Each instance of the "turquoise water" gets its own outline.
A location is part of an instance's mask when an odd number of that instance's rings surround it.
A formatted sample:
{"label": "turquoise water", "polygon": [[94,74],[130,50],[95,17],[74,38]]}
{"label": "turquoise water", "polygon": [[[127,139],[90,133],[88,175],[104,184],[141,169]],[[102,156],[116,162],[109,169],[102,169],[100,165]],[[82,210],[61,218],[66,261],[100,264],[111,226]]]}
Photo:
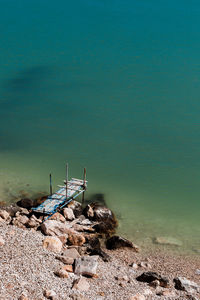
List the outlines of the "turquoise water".
{"label": "turquoise water", "polygon": [[25,190],[32,194],[39,191],[48,191],[48,174],[53,172],[54,188],[64,178],[66,160],[70,165],[70,175],[74,177],[82,177],[82,168],[86,165],[89,184],[88,195],[95,193],[103,193],[108,204],[120,217],[120,231],[133,238],[140,244],[159,235],[170,236],[183,240],[183,249],[200,248],[200,222],[199,218],[200,204],[200,119],[199,115],[200,105],[199,99],[200,91],[200,4],[196,1],[183,1],[101,0],[54,1],[36,0],[0,0],[0,180],[0,200],[17,199],[20,190]]}

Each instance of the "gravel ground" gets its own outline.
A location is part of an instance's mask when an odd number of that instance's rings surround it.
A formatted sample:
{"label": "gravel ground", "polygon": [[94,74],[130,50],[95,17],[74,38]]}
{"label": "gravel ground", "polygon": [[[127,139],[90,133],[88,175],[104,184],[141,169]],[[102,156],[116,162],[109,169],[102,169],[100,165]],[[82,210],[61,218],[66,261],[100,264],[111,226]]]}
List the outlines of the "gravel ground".
{"label": "gravel ground", "polygon": [[[0,247],[0,300],[4,299],[9,300],[18,299],[23,292],[27,293],[28,299],[36,300],[45,299],[43,295],[44,290],[49,289],[56,291],[58,300],[71,299],[72,294],[80,294],[80,292],[72,290],[72,282],[79,277],[69,272],[69,278],[60,278],[54,275],[54,271],[63,265],[60,261],[56,259],[57,254],[44,250],[42,244],[44,237],[41,233],[29,230],[24,230],[11,225],[0,224],[0,235],[5,240],[5,244]],[[89,291],[81,293],[85,299],[100,300],[117,300],[128,299],[137,293],[146,294],[145,299],[187,299],[184,292],[180,292],[173,289],[174,297],[156,296],[154,288],[150,288],[147,284],[136,282],[135,277],[148,269],[142,268],[135,270],[128,265],[134,262],[148,261],[150,270],[157,271],[172,280],[176,275],[183,276],[200,284],[200,276],[195,273],[197,269],[200,269],[200,262],[198,256],[190,257],[176,257],[159,252],[157,253],[148,253],[148,259],[146,254],[136,253],[131,250],[127,249],[125,250],[105,251],[112,257],[112,261],[107,263],[99,259],[98,274],[98,278],[87,278],[90,285]],[[126,280],[116,280],[116,276],[121,277],[127,275],[130,282]],[[152,291],[153,295],[146,295]],[[179,298],[182,294],[183,298]]]}

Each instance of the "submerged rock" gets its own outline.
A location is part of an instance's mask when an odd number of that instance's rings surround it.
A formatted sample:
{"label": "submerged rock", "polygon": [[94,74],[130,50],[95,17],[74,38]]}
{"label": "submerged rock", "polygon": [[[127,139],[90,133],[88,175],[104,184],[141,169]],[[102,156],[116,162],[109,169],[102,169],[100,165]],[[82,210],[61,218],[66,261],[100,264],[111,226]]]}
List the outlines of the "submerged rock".
{"label": "submerged rock", "polygon": [[155,243],[160,244],[167,245],[182,246],[182,242],[179,240],[175,238],[171,237],[156,237],[154,241]]}
{"label": "submerged rock", "polygon": [[29,209],[33,207],[34,205],[34,201],[32,199],[28,198],[23,198],[25,199],[21,199],[19,202],[18,200],[17,204],[20,208],[21,207]]}
{"label": "submerged rock", "polygon": [[114,236],[110,237],[112,238],[107,239],[106,244],[107,249],[112,250],[123,247],[128,247],[133,248],[137,253],[139,250],[139,248],[130,241],[122,237],[116,235]]}

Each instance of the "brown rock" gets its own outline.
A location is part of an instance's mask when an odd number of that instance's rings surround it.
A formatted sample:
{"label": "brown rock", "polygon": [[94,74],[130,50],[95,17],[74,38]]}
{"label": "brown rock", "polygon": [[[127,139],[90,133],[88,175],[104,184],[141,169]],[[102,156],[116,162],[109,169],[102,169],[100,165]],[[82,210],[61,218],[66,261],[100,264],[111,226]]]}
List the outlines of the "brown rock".
{"label": "brown rock", "polygon": [[72,265],[74,262],[74,258],[69,257],[65,256],[60,256],[56,258],[58,259],[65,264],[70,265]]}
{"label": "brown rock", "polygon": [[155,272],[147,271],[149,272],[145,272],[141,274],[141,275],[136,278],[137,281],[150,283],[156,280],[158,280],[160,284],[160,286],[165,287],[165,288],[169,287],[169,280],[165,277],[162,276]]}
{"label": "brown rock", "polygon": [[112,250],[123,247],[129,247],[134,249],[134,251],[138,252],[139,250],[139,248],[130,241],[122,237],[116,235],[114,236],[110,237],[112,238],[107,239],[106,244],[107,249]]}
{"label": "brown rock", "polygon": [[81,246],[86,242],[85,237],[81,234],[71,232],[70,234],[69,232],[68,240],[69,244],[74,245]]}
{"label": "brown rock", "polygon": [[29,218],[27,216],[23,215],[19,215],[19,216],[12,219],[12,223],[13,225],[18,227],[21,228],[25,229],[27,224],[29,220]]}
{"label": "brown rock", "polygon": [[70,208],[64,208],[63,212],[65,219],[71,221],[75,219],[75,216],[72,209]]}
{"label": "brown rock", "polygon": [[32,216],[29,220],[26,225],[28,228],[33,228],[37,229],[38,228],[40,224],[36,218]]}
{"label": "brown rock", "polygon": [[73,289],[76,289],[80,291],[88,291],[90,286],[86,278],[84,277],[80,277],[80,278],[74,281],[73,285]]}
{"label": "brown rock", "polygon": [[69,276],[67,271],[62,269],[55,271],[54,274],[59,277],[62,278],[68,278]]}
{"label": "brown rock", "polygon": [[63,256],[66,257],[75,259],[80,257],[80,255],[78,251],[74,248],[69,248],[71,249],[67,249],[63,251]]}
{"label": "brown rock", "polygon": [[63,215],[58,212],[56,212],[56,213],[52,215],[49,219],[50,220],[54,220],[59,221],[64,223],[65,221],[65,219]]}
{"label": "brown rock", "polygon": [[61,252],[62,248],[62,242],[58,239],[60,238],[54,237],[49,236],[51,237],[46,237],[43,242],[43,245],[44,249],[58,253]]}
{"label": "brown rock", "polygon": [[19,216],[20,214],[23,215],[29,215],[29,213],[30,213],[28,209],[24,208],[20,208],[19,211],[16,212],[16,216]]}
{"label": "brown rock", "polygon": [[72,265],[66,265],[62,267],[62,269],[68,272],[73,272],[73,268]]}
{"label": "brown rock", "polygon": [[58,236],[58,237],[62,243],[63,245],[67,243],[67,239],[68,235],[60,235],[62,236]]}

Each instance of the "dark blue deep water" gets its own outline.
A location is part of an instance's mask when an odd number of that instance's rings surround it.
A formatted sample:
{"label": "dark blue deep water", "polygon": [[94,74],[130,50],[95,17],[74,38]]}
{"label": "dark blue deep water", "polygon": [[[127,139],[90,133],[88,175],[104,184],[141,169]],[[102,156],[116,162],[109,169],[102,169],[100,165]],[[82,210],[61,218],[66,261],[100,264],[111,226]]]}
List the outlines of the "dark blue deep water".
{"label": "dark blue deep water", "polygon": [[200,248],[200,66],[200,1],[112,0],[77,0],[73,1],[31,0],[0,0],[0,200],[8,201],[18,197],[19,191],[23,189],[31,193],[48,190],[48,173],[53,172],[54,188],[64,178],[66,160],[70,165],[70,175],[77,177],[82,176],[82,167],[86,166],[89,183],[88,195],[95,193],[103,193],[108,204],[120,218],[120,231],[135,240],[140,244],[150,243],[155,236],[170,236],[183,241],[183,249],[191,250]]}

